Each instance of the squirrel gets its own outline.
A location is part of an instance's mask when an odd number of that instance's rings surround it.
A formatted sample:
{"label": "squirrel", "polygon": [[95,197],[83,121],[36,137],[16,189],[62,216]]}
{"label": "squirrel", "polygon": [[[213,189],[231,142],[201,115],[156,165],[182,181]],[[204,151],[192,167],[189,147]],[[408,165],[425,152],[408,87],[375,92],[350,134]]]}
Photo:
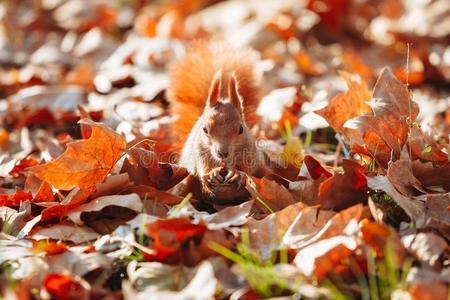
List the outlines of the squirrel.
{"label": "squirrel", "polygon": [[255,138],[250,130],[259,120],[256,110],[260,100],[259,91],[255,78],[251,49],[236,49],[223,42],[194,41],[186,50],[186,54],[172,64],[169,72],[170,84],[167,93],[171,115],[178,117],[173,123],[172,131],[176,136],[173,147],[176,153],[181,153],[178,163],[187,169],[191,176],[189,183],[184,184],[181,195],[193,190],[192,186],[199,183],[200,192],[193,192],[196,199],[212,200],[215,204],[248,197],[248,193],[244,187],[246,175],[261,177],[267,173],[266,157],[262,150],[258,149]]}

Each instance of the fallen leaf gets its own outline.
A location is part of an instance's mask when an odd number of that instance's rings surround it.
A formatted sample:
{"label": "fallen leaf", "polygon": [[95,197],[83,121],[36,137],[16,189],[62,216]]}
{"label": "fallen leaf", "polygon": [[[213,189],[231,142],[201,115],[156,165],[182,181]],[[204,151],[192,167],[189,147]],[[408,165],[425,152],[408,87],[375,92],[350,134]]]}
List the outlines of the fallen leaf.
{"label": "fallen leaf", "polygon": [[165,190],[169,189],[184,179],[188,174],[186,169],[177,165],[168,163],[163,163],[158,160],[158,154],[152,151],[141,148],[135,148],[130,149],[127,151],[133,160],[132,164],[124,169],[131,174],[130,178],[137,184],[147,185],[155,187],[160,190]]}
{"label": "fallen leaf", "polygon": [[117,207],[123,207],[131,210],[136,212],[140,212],[143,206],[141,200],[137,194],[130,194],[126,195],[117,195],[105,196],[99,197],[87,203],[83,204],[79,206],[68,214],[66,216],[76,224],[80,225],[84,224],[82,214],[92,212],[96,212],[100,211],[106,207],[110,206]]}
{"label": "fallen leaf", "polygon": [[[377,258],[384,258],[386,253],[390,252],[395,257],[396,261],[395,261],[398,266],[401,266],[406,255],[406,252],[400,240],[395,231],[391,228],[384,224],[377,223],[373,222],[363,222],[361,229],[361,236],[364,244],[369,246],[375,251]],[[391,246],[390,250],[386,249]]]}
{"label": "fallen leaf", "polygon": [[79,123],[83,125],[87,125],[91,127],[92,133],[88,139],[69,143],[65,152],[55,160],[41,165],[32,167],[28,169],[36,176],[42,180],[47,182],[57,189],[66,190],[70,190],[75,187],[79,187],[83,189],[89,189],[93,187],[98,183],[102,182],[125,150],[126,144],[124,137],[118,134],[114,131],[103,124],[94,122],[88,119],[83,119]]}
{"label": "fallen leaf", "polygon": [[333,175],[323,167],[316,159],[309,155],[305,155],[303,162],[303,165],[302,165],[296,181],[289,183],[289,190],[296,196],[304,203],[308,205],[315,205],[319,204],[319,190],[320,184]]}
{"label": "fallen leaf", "polygon": [[[132,287],[127,285],[124,289],[124,293],[127,299],[132,299],[143,300],[151,298],[164,299],[191,299],[208,300],[214,297],[218,283],[215,274],[213,265],[209,262],[205,261],[195,269],[195,271],[191,276],[192,278],[185,287],[177,291],[173,291],[161,288],[156,288],[156,286],[149,285],[148,288],[138,292],[133,290]],[[156,277],[158,271],[161,273],[161,267],[159,270],[155,270],[150,273],[152,277]],[[175,269],[168,274],[174,274]],[[176,284],[178,290],[180,284]],[[148,275],[144,278],[148,279]],[[142,274],[142,269],[140,270]]]}
{"label": "fallen leaf", "polygon": [[323,216],[331,217],[320,229],[320,230],[311,236],[299,239],[295,241],[290,242],[291,247],[295,249],[301,249],[317,242],[318,241],[334,237],[343,235],[350,236],[354,234],[359,231],[358,222],[367,214],[364,210],[363,204],[357,204],[331,216],[326,214]]}
{"label": "fallen leaf", "polygon": [[68,250],[67,246],[62,242],[49,241],[45,240],[41,240],[39,241],[33,241],[33,246],[32,251],[35,253],[44,253],[50,255],[60,254]]}
{"label": "fallen leaf", "polygon": [[54,195],[51,186],[46,182],[41,180],[32,174],[29,174],[25,182],[25,186],[24,189],[32,193],[33,197],[33,201],[34,203],[43,202],[50,202],[54,201]]}
{"label": "fallen leaf", "polygon": [[347,92],[336,95],[329,103],[326,107],[314,112],[326,119],[329,124],[336,132],[340,133],[349,138],[356,135],[353,129],[344,127],[345,122],[353,118],[373,112],[367,102],[372,99],[372,92],[368,89],[366,84],[360,80],[359,81],[352,78],[351,74],[341,71],[340,74],[347,84],[348,90]]}
{"label": "fallen leaf", "polygon": [[449,293],[449,288],[447,283],[441,282],[427,282],[425,283],[420,283],[412,285],[407,288],[412,300],[446,300],[446,297]]}
{"label": "fallen leaf", "polygon": [[159,220],[147,225],[147,230],[148,234],[153,240],[150,247],[155,250],[156,254],[151,254],[143,253],[147,261],[158,261],[166,263],[176,263],[180,258],[180,252],[182,245],[195,238],[200,239],[208,229],[204,223],[196,224],[191,223],[191,221],[185,218],[175,218],[173,219]]}
{"label": "fallen leaf", "polygon": [[421,232],[416,234],[410,234],[403,237],[402,238],[403,245],[411,252],[416,256],[423,266],[429,266],[433,268],[438,268],[438,261],[441,255],[443,255],[445,250],[447,249],[447,244],[446,240],[439,236],[431,232],[427,232],[425,233]]}
{"label": "fallen leaf", "polygon": [[25,192],[18,188],[14,194],[0,194],[0,207],[3,206],[11,207],[12,206],[19,206],[22,202],[31,200],[32,196],[30,192]]}
{"label": "fallen leaf", "polygon": [[[273,180],[269,180],[266,176],[261,179],[253,177],[251,181],[248,177],[246,187],[249,192],[255,200],[255,201],[261,209],[261,210],[269,213],[274,211],[278,211],[293,204],[297,202],[287,188],[281,184]],[[263,202],[264,204],[260,203]]]}
{"label": "fallen leaf", "polygon": [[423,189],[420,182],[413,174],[411,166],[411,161],[406,159],[400,159],[390,164],[387,172],[387,176],[389,180],[398,192],[405,196],[414,196],[420,193],[426,193]]}
{"label": "fallen leaf", "polygon": [[29,234],[29,236],[36,240],[46,239],[50,239],[66,241],[71,241],[77,244],[89,241],[94,240],[99,236],[96,232],[89,228],[84,226],[80,226],[67,222],[63,222],[61,223],[40,228],[36,226]]}
{"label": "fallen leaf", "polygon": [[89,295],[88,291],[84,289],[82,285],[74,280],[68,276],[60,274],[55,274],[51,273],[53,274],[49,274],[44,278],[43,285],[47,291],[54,299],[63,300],[74,300],[76,299],[85,300],[89,299]]}
{"label": "fallen leaf", "polygon": [[351,143],[365,147],[371,154],[382,166],[386,167],[392,156],[394,161],[400,157],[400,152],[407,139],[411,124],[416,118],[419,112],[418,105],[410,99],[410,94],[406,86],[394,76],[388,68],[384,68],[381,73],[374,88],[373,97],[369,104],[374,114],[369,114],[352,118],[345,123],[344,127],[349,128],[354,130],[355,135],[350,136]]}
{"label": "fallen leaf", "polygon": [[357,248],[357,243],[355,237],[345,236],[337,236],[318,241],[300,250],[297,254],[294,260],[295,263],[302,273],[308,277],[312,275],[318,280],[323,279],[329,272],[333,271],[342,260],[349,257]]}
{"label": "fallen leaf", "polygon": [[436,165],[449,165],[449,158],[448,154],[443,151],[444,146],[440,144],[431,136],[415,126],[412,126],[408,145],[410,149],[412,160],[420,159],[422,161],[427,161],[431,162]]}
{"label": "fallen leaf", "polygon": [[304,207],[298,214],[295,219],[291,224],[283,237],[283,244],[294,248],[298,245],[303,241],[311,238],[322,229],[325,225],[336,213],[332,211],[321,210],[319,206],[314,206],[312,207]]}
{"label": "fallen leaf", "polygon": [[366,168],[358,164],[357,162],[349,160],[343,160],[342,166],[344,170],[343,174],[334,173],[334,176],[327,179],[320,184],[318,196],[322,208],[325,209],[341,210],[360,202],[365,202],[367,198],[367,182],[364,176],[366,172]]}
{"label": "fallen leaf", "polygon": [[448,179],[450,176],[450,162],[442,166],[436,166],[430,162],[423,162],[419,160],[413,160],[411,164],[413,174],[421,183],[424,188],[430,189],[440,187],[447,191],[450,191],[450,183]]}
{"label": "fallen leaf", "polygon": [[285,247],[282,243],[282,240],[287,231],[298,215],[305,206],[305,205],[301,202],[288,206],[282,210],[271,214],[261,220],[250,218],[247,223],[250,235],[250,240],[252,248],[257,249],[260,254],[262,260],[267,259],[272,255],[272,251],[281,249]]}
{"label": "fallen leaf", "polygon": [[411,197],[407,197],[398,192],[386,176],[379,175],[372,177],[367,177],[367,183],[369,188],[373,190],[381,190],[393,198],[393,199],[405,212],[411,219],[412,221],[417,222],[422,215],[425,207],[425,203],[419,199]]}

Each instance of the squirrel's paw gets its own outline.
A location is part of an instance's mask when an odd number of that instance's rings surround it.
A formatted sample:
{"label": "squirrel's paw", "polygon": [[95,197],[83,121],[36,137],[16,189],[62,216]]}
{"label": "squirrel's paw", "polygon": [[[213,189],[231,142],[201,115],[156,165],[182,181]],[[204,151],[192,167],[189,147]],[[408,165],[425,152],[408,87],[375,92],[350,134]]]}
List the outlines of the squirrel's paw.
{"label": "squirrel's paw", "polygon": [[221,185],[224,181],[224,179],[221,173],[221,170],[217,168],[215,169],[213,169],[210,173],[205,176],[206,178],[206,180],[210,186],[214,187],[215,186]]}
{"label": "squirrel's paw", "polygon": [[234,170],[236,169],[232,170],[228,170],[230,171],[225,175],[224,180],[223,182],[226,184],[237,184],[237,189],[235,190],[240,190],[243,185],[244,187],[245,183],[245,179],[246,177],[244,173],[238,170]]}

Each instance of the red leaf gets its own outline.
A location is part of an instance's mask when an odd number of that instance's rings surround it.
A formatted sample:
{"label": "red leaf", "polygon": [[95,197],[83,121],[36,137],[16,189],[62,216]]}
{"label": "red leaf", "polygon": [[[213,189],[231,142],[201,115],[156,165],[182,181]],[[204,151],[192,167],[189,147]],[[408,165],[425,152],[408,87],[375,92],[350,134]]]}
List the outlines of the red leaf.
{"label": "red leaf", "polygon": [[22,202],[31,200],[32,196],[30,192],[25,192],[21,189],[17,189],[15,194],[0,194],[0,207],[3,206],[9,206],[7,207],[15,206],[19,206]]}
{"label": "red leaf", "polygon": [[326,177],[330,177],[333,175],[325,169],[318,161],[311,156],[307,154],[304,158],[304,163],[306,166],[310,175],[311,175],[312,179],[316,180],[320,178],[322,175]]}
{"label": "red leaf", "polygon": [[198,224],[194,224],[189,220],[185,218],[176,218],[172,219],[159,220],[153,223],[147,225],[148,234],[153,240],[151,247],[157,252],[153,255],[143,253],[147,261],[158,261],[166,263],[175,263],[179,257],[178,253],[182,245],[189,240],[195,238],[201,238],[207,230],[206,225],[202,223]]}
{"label": "red leaf", "polygon": [[60,274],[51,273],[44,278],[43,285],[52,298],[56,300],[70,300],[87,299],[87,291],[77,282],[68,276]]}

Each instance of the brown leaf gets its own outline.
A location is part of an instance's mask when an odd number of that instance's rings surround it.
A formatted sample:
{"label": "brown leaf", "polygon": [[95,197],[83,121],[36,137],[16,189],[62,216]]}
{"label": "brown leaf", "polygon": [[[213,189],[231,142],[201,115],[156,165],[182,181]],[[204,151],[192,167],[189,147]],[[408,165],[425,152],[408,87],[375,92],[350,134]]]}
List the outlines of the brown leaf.
{"label": "brown leaf", "polygon": [[94,199],[89,202],[79,206],[75,209],[70,212],[67,216],[76,224],[81,225],[84,223],[82,218],[83,213],[98,212],[109,206],[118,207],[123,207],[139,213],[142,209],[142,202],[137,194],[130,194],[126,195],[116,195],[104,196]]}
{"label": "brown leaf", "polygon": [[262,259],[266,259],[269,258],[273,250],[282,248],[283,246],[281,242],[288,229],[305,206],[304,204],[300,202],[289,206],[280,211],[269,215],[260,221],[249,217],[248,226],[250,234],[250,238],[252,247],[259,250]]}
{"label": "brown leaf", "polygon": [[165,191],[160,191],[155,188],[151,186],[141,185],[131,187],[126,190],[127,193],[134,193],[138,194],[141,199],[143,199],[145,204],[145,199],[157,201],[159,203],[169,205],[175,205],[180,203],[184,199],[181,197]]}
{"label": "brown leaf", "polygon": [[403,159],[394,162],[390,164],[387,172],[387,176],[389,180],[393,185],[402,195],[407,196],[414,196],[420,193],[426,193],[423,189],[420,182],[413,174],[411,167],[411,161]]}
{"label": "brown leaf", "polygon": [[283,238],[283,244],[296,248],[302,241],[307,240],[311,238],[320,231],[331,218],[337,214],[333,211],[321,210],[319,206],[314,206],[310,207],[305,207],[301,210],[292,223]]}
{"label": "brown leaf", "polygon": [[323,226],[319,232],[311,237],[304,239],[300,239],[294,246],[295,248],[300,249],[312,244],[320,240],[327,239],[345,234],[345,235],[349,235],[358,231],[358,223],[366,214],[364,208],[362,204],[357,204],[342,211],[336,214]]}
{"label": "brown leaf", "polygon": [[42,284],[53,299],[68,300],[76,299],[85,300],[89,299],[89,292],[81,284],[70,277],[65,275],[52,273],[47,275],[44,279]]}
{"label": "brown leaf", "polygon": [[50,202],[54,201],[54,195],[51,186],[46,182],[41,180],[34,175],[30,173],[25,182],[25,190],[26,190],[32,193],[33,197],[33,202]]}
{"label": "brown leaf", "polygon": [[93,240],[95,240],[99,235],[94,231],[88,227],[79,226],[69,222],[61,223],[44,227],[35,227],[29,234],[30,237],[37,240],[46,239],[50,239],[66,241],[71,241],[77,244]]}
{"label": "brown leaf", "polygon": [[362,239],[366,245],[370,246],[375,252],[377,257],[382,258],[385,256],[387,246],[392,247],[392,252],[395,257],[397,265],[402,265],[406,252],[402,245],[398,236],[394,230],[386,225],[374,222],[362,222],[361,231],[361,235]]}
{"label": "brown leaf", "polygon": [[161,190],[165,190],[169,189],[184,179],[188,174],[186,169],[177,165],[168,163],[163,163],[159,161],[157,152],[140,148],[131,148],[128,152],[132,159],[124,166],[124,170],[129,173],[131,178],[136,184],[149,185]]}
{"label": "brown leaf", "polygon": [[292,193],[300,199],[304,203],[308,205],[315,205],[319,204],[319,185],[333,175],[325,169],[316,159],[309,155],[306,155],[304,158],[302,167],[301,167],[297,181],[290,183],[289,188]]}
{"label": "brown leaf", "polygon": [[450,238],[450,222],[449,224],[450,216],[450,193],[444,193],[442,194],[428,194],[423,196],[422,199],[426,197],[426,203],[425,211],[422,216],[418,225],[428,228],[432,228],[438,231],[445,237],[448,239]]}
{"label": "brown leaf", "polygon": [[398,192],[389,180],[389,177],[379,175],[379,176],[370,177],[366,177],[367,181],[368,187],[373,190],[381,190],[393,198],[393,199],[406,213],[410,217],[412,221],[416,222],[422,216],[425,206],[425,204],[419,199],[414,198],[405,196]]}
{"label": "brown leaf", "polygon": [[448,283],[442,282],[426,282],[422,283],[417,283],[408,287],[408,291],[410,295],[412,300],[446,300],[449,293]]}
{"label": "brown leaf", "polygon": [[37,166],[28,169],[39,178],[49,183],[57,189],[66,190],[70,190],[75,187],[86,188],[91,188],[104,180],[122,154],[126,146],[125,138],[103,124],[94,122],[88,119],[83,119],[79,123],[89,125],[92,129],[92,133],[88,139],[67,144],[67,149],[63,154],[53,161]]}
{"label": "brown leaf", "polygon": [[419,160],[415,160],[411,162],[412,166],[412,170],[414,175],[421,183],[423,187],[428,188],[436,187],[440,187],[446,190],[446,191],[450,191],[450,180],[447,179],[450,178],[450,162],[442,166],[435,166],[430,162],[422,162]]}
{"label": "brown leaf", "polygon": [[447,248],[447,244],[446,240],[439,236],[431,232],[424,233],[420,233],[407,235],[401,239],[405,247],[416,256],[421,263],[429,266],[434,268],[438,267],[439,258],[444,252]]}
{"label": "brown leaf", "polygon": [[156,252],[153,254],[144,253],[145,259],[149,261],[157,261],[169,264],[178,264],[182,262],[189,265],[194,265],[206,257],[217,254],[208,247],[205,240],[211,241],[214,240],[222,244],[225,239],[223,232],[215,231],[208,231],[205,223],[194,224],[188,218],[173,218],[171,219],[159,220],[147,225],[147,229],[148,235],[152,238],[151,247]]}
{"label": "brown leaf", "polygon": [[321,183],[319,187],[319,198],[322,208],[327,209],[341,210],[357,203],[365,201],[367,198],[367,182],[363,174],[366,174],[366,169],[355,161],[345,160],[343,162],[344,174],[337,174]]}

